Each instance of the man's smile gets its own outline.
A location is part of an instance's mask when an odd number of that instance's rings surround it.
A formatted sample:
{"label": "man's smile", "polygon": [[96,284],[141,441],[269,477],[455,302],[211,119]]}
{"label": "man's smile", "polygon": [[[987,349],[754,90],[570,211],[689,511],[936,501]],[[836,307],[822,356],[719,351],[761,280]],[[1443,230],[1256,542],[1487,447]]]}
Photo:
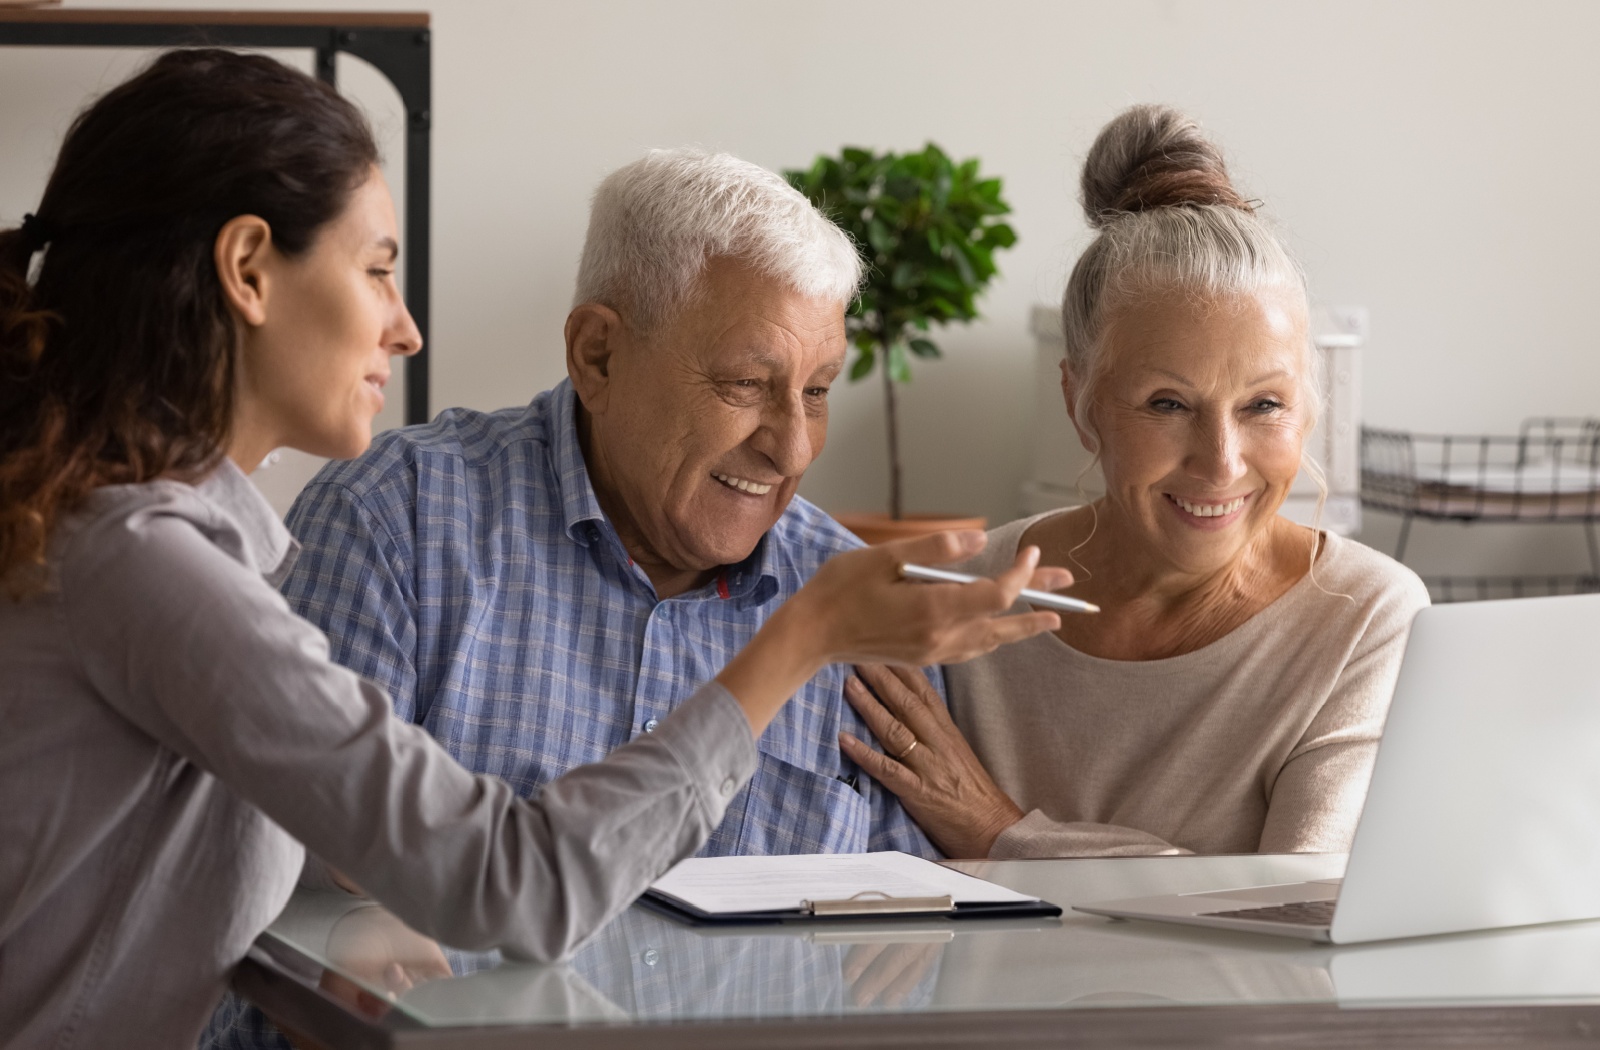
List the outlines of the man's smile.
{"label": "man's smile", "polygon": [[772,490],[773,485],[761,483],[725,474],[713,472],[711,476],[726,486],[753,495],[764,495]]}

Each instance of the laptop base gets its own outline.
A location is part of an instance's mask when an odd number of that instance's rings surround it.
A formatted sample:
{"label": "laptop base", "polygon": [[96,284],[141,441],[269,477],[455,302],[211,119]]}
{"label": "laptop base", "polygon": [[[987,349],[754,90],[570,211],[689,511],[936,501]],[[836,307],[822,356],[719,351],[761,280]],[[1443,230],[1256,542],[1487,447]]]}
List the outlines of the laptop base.
{"label": "laptop base", "polygon": [[1296,905],[1325,905],[1337,900],[1341,882],[1340,878],[1308,882],[1109,901],[1073,906],[1076,911],[1119,919],[1135,919],[1266,934],[1320,943],[1331,943],[1331,920],[1318,922],[1301,921],[1291,922],[1253,917],[1240,912],[1272,913],[1287,906],[1297,912],[1304,911]]}

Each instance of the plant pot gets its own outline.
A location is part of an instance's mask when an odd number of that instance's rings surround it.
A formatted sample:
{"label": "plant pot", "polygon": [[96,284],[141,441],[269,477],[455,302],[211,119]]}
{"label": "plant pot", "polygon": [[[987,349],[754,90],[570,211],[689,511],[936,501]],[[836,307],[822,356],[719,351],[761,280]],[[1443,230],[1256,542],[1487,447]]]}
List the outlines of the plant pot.
{"label": "plant pot", "polygon": [[986,517],[956,517],[928,514],[909,514],[898,520],[893,519],[886,513],[862,513],[837,513],[834,518],[869,545],[894,540],[909,539],[951,529],[986,529]]}

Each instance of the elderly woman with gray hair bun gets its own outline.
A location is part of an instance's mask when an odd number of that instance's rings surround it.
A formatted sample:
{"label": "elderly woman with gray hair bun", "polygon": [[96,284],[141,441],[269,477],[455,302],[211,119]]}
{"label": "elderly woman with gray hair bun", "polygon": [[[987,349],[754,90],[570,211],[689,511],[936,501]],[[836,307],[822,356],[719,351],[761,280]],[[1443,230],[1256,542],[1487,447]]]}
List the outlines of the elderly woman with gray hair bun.
{"label": "elderly woman with gray hair bun", "polygon": [[1064,617],[1061,629],[947,671],[948,714],[917,672],[864,666],[846,693],[881,742],[883,753],[843,736],[845,751],[900,798],[934,842],[954,857],[1002,857],[1342,851],[1353,836],[1411,618],[1428,600],[1420,581],[1402,565],[1353,541],[1293,523],[1278,513],[1298,471],[1317,472],[1303,453],[1320,404],[1316,365],[1308,335],[1306,279],[1280,238],[1230,181],[1219,151],[1190,119],[1166,107],[1138,106],[1119,115],[1100,133],[1084,165],[1081,203],[1098,234],[1070,274],[1062,309],[1067,350],[1061,373],[1065,407],[1082,442],[1103,467],[1107,493],[1087,506],[1048,513],[999,527],[968,571],[992,573],[1029,544],[1041,548],[1042,564],[1069,567],[1078,578],[1069,592],[1103,607],[1100,615]]}

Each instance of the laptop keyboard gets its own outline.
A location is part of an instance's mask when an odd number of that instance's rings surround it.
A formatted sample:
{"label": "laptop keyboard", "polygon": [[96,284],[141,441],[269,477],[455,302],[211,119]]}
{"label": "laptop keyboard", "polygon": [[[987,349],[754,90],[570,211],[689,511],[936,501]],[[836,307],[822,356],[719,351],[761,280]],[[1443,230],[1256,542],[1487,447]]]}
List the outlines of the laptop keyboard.
{"label": "laptop keyboard", "polygon": [[1336,900],[1330,899],[1313,901],[1289,903],[1282,905],[1205,913],[1209,917],[1218,917],[1244,919],[1310,926],[1323,926],[1331,924]]}

